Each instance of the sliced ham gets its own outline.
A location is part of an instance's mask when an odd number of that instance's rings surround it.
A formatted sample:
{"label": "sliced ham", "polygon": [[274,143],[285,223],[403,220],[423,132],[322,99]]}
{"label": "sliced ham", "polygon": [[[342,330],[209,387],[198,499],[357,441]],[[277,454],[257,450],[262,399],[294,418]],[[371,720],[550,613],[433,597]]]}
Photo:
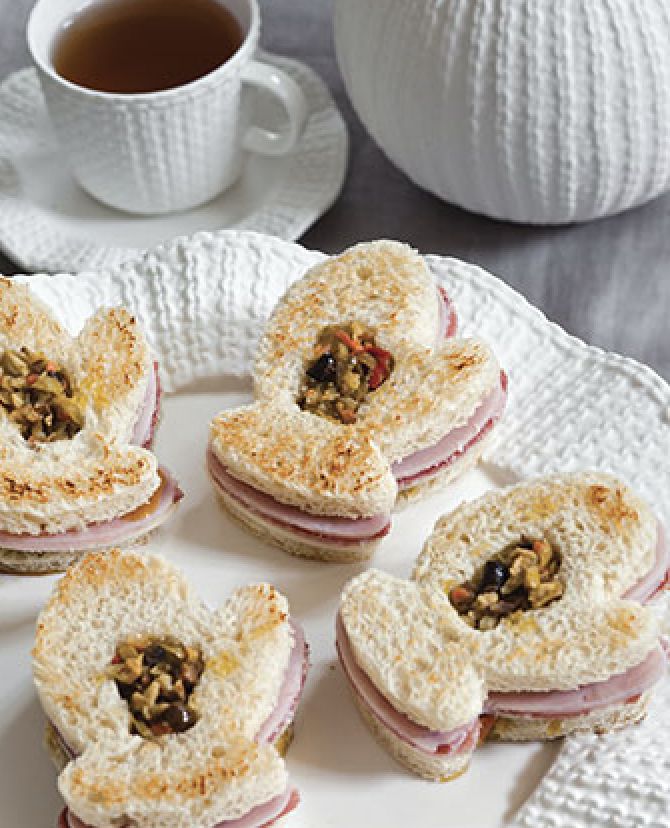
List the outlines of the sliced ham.
{"label": "sliced ham", "polygon": [[284,679],[274,710],[262,725],[256,736],[256,741],[260,743],[272,743],[285,731],[292,721],[303,691],[308,669],[308,646],[301,625],[291,619],[290,623],[293,631],[294,641]]}
{"label": "sliced ham", "polygon": [[340,545],[347,545],[370,541],[385,536],[390,529],[390,516],[383,514],[367,518],[354,519],[314,515],[280,502],[232,476],[209,448],[207,455],[208,469],[213,480],[225,493],[239,501],[244,507],[266,519],[290,530],[307,535],[316,536],[320,539]]}
{"label": "sliced ham", "polygon": [[658,526],[656,553],[654,564],[647,574],[623,595],[624,598],[644,604],[654,596],[663,585],[667,578],[670,565],[670,550],[668,546],[663,525],[659,521]]}
{"label": "sliced ham", "polygon": [[438,320],[438,329],[437,344],[439,345],[444,339],[453,337],[457,333],[458,321],[456,311],[454,306],[450,298],[443,287],[438,287],[439,301],[438,311],[439,315]]}
{"label": "sliced ham", "polygon": [[154,362],[153,369],[150,374],[144,399],[140,408],[131,439],[131,443],[146,448],[151,446],[159,414],[161,391],[158,369],[158,363]]}
{"label": "sliced ham", "polygon": [[664,676],[667,666],[666,655],[661,647],[656,647],[641,663],[621,674],[615,675],[604,681],[582,686],[570,691],[531,692],[523,693],[490,693],[485,703],[484,709],[486,713],[517,717],[561,718],[584,715],[596,710],[621,705],[645,692]]}
{"label": "sliced ham", "polygon": [[[299,795],[296,789],[288,788],[285,792],[273,798],[266,803],[255,807],[245,815],[237,819],[222,821],[211,828],[268,828],[278,820],[296,808],[300,801]],[[61,812],[58,823],[58,828],[93,828],[84,823],[67,808]]]}
{"label": "sliced ham", "polygon": [[183,496],[176,481],[167,470],[160,467],[161,485],[152,496],[150,501],[132,512],[110,521],[90,525],[82,530],[40,535],[0,533],[0,547],[20,551],[61,552],[101,548],[124,543],[149,532],[165,521],[172,508]]}
{"label": "sliced ham", "polygon": [[459,458],[470,448],[490,431],[501,416],[505,407],[507,395],[507,379],[505,373],[501,371],[500,384],[486,396],[470,418],[465,424],[451,431],[436,444],[428,448],[420,450],[393,464],[392,469],[400,490],[404,489],[436,474]]}
{"label": "sliced ham", "polygon": [[479,729],[479,722],[476,718],[460,727],[450,731],[435,731],[414,722],[404,714],[396,710],[388,700],[384,697],[357,663],[354,656],[341,618],[338,613],[336,624],[336,644],[341,664],[355,692],[375,717],[398,737],[415,748],[427,754],[439,754],[443,755],[469,751],[476,746]]}

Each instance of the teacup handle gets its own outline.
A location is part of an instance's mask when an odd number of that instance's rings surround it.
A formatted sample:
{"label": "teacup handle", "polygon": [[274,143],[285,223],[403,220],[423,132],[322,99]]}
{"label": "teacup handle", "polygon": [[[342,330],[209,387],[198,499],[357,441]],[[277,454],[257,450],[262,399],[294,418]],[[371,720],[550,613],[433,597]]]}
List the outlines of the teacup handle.
{"label": "teacup handle", "polygon": [[242,82],[266,89],[275,96],[284,108],[288,117],[288,125],[283,131],[274,131],[251,125],[243,137],[242,144],[245,149],[256,153],[273,156],[283,155],[291,151],[301,136],[307,120],[307,104],[303,91],[285,72],[271,65],[252,60],[242,69]]}

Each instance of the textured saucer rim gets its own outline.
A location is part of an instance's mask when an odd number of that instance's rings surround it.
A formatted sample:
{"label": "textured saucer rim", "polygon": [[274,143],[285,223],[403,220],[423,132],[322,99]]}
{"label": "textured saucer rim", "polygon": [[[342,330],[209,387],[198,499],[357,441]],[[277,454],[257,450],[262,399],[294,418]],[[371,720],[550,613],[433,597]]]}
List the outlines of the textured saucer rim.
{"label": "textured saucer rim", "polygon": [[[45,152],[58,152],[52,134],[36,135],[40,119],[47,118],[44,103],[26,105],[25,93],[26,85],[38,95],[39,84],[36,69],[31,68],[14,71],[0,85],[0,250],[21,269],[28,271],[60,271],[105,270],[135,259],[145,251],[142,247],[97,243],[89,238],[78,237],[74,227],[64,230],[57,209],[47,210],[21,191],[20,175],[16,167],[17,149],[15,135],[17,124],[2,119],[2,111],[14,106],[14,120],[19,120],[22,134],[31,134],[31,140]],[[307,93],[309,112],[308,125],[296,151],[289,157],[278,158],[277,162],[285,167],[279,183],[267,199],[255,201],[252,211],[236,222],[210,231],[229,229],[260,232],[289,241],[297,240],[334,204],[343,187],[348,166],[349,138],[346,123],[325,83],[315,71],[301,61],[259,50],[257,57],[288,72]],[[166,216],[146,217],[138,216],[137,221],[164,222],[166,227],[165,243],[184,234],[185,229],[178,226],[179,216],[171,214]],[[133,220],[129,214],[117,213],[127,221]],[[181,214],[187,216],[199,208]]]}

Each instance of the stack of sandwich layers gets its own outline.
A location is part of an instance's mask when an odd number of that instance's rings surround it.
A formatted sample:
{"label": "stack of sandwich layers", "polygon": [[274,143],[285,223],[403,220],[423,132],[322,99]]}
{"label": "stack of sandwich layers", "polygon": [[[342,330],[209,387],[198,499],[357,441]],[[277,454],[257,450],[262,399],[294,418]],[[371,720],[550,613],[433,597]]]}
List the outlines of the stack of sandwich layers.
{"label": "stack of sandwich layers", "polygon": [[214,612],[205,607],[178,571],[161,558],[117,551],[90,554],[67,570],[39,617],[33,658],[35,685],[48,722],[47,744],[60,772],[58,786],[67,806],[59,821],[61,826],[137,825],[146,828],[259,828],[273,823],[296,807],[300,797],[289,781],[282,755],[290,741],[294,717],[307,672],[307,645],[300,625],[290,618],[287,600],[268,583],[238,589],[224,606]]}
{"label": "stack of sandwich layers", "polygon": [[408,247],[391,241],[358,245],[317,266],[292,285],[276,307],[260,341],[253,372],[255,403],[219,415],[212,423],[207,458],[209,474],[224,506],[255,533],[292,553],[321,560],[352,561],[368,559],[390,528],[393,506],[450,482],[474,465],[488,445],[506,401],[506,379],[490,347],[478,339],[456,339],[456,311],[443,290],[438,289],[423,259]]}
{"label": "stack of sandwich layers", "polygon": [[0,567],[14,572],[58,572],[89,550],[137,543],[168,518],[182,494],[174,480],[149,450],[159,414],[160,394],[158,367],[134,318],[124,309],[99,310],[74,340],[26,287],[0,279],[0,406],[0,515]]}
{"label": "stack of sandwich layers", "polygon": [[667,668],[660,618],[647,604],[664,584],[670,563],[663,530],[648,506],[618,480],[596,473],[580,473],[524,483],[464,505],[438,521],[418,560],[411,582],[372,569],[352,581],[344,590],[337,625],[337,650],[363,717],[385,747],[400,761],[425,778],[445,780],[465,770],[479,739],[487,737],[519,741],[556,738],[580,730],[604,732],[631,724],[644,716],[654,685],[664,676]]}

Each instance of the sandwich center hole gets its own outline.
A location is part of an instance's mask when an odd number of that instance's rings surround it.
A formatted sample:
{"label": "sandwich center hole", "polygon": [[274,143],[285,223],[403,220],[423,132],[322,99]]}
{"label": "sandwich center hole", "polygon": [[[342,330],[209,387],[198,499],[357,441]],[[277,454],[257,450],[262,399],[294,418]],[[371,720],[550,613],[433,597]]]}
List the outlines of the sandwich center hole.
{"label": "sandwich center hole", "polygon": [[356,423],[358,410],[369,394],[375,391],[387,381],[393,369],[394,361],[392,354],[376,344],[374,331],[356,320],[345,324],[328,326],[321,331],[306,368],[297,401],[300,408],[320,416],[346,424]]}
{"label": "sandwich center hole", "polygon": [[152,740],[165,735],[184,732],[194,726],[200,717],[191,702],[191,696],[201,677],[204,667],[201,649],[185,645],[173,637],[145,636],[122,641],[117,645],[114,657],[108,671],[108,676],[114,679],[120,695],[127,702],[130,713],[130,732]]}
{"label": "sandwich center hole", "polygon": [[22,437],[30,443],[49,442],[71,438],[81,430],[84,424],[84,407],[78,398],[72,377],[60,364],[41,353],[23,347],[19,349],[6,349],[0,355],[0,405],[7,413],[9,420],[17,425]]}
{"label": "sandwich center hole", "polygon": [[558,577],[562,559],[559,551],[545,539],[533,540],[524,538],[518,544],[514,544],[495,554],[476,570],[470,579],[456,586],[451,586],[448,593],[451,604],[468,625],[482,631],[494,629],[504,618],[517,619],[525,612],[547,606],[563,596],[564,584]]}

